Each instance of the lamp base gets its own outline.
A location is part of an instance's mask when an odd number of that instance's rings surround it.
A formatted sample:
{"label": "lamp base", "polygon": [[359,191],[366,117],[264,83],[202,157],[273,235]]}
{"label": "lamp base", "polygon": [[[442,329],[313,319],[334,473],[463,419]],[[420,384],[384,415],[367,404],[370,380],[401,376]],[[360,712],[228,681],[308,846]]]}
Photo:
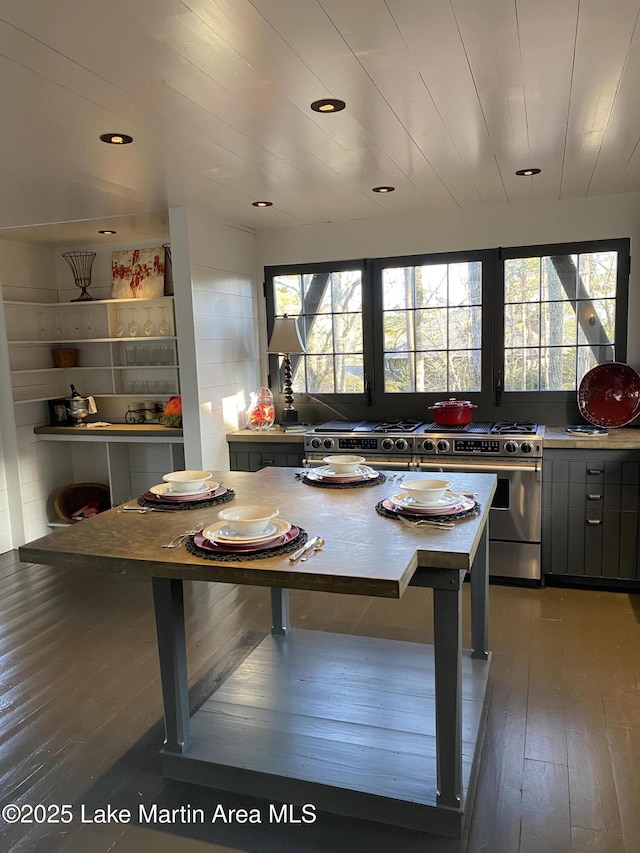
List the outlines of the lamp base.
{"label": "lamp base", "polygon": [[283,408],[281,415],[281,422],[287,424],[296,424],[299,422],[297,409],[292,407],[288,408]]}

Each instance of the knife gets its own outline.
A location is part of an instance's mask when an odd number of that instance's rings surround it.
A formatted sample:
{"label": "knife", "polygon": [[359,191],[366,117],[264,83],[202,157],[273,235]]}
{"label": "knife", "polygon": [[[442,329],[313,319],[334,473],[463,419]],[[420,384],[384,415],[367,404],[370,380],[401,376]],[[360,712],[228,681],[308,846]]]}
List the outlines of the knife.
{"label": "knife", "polygon": [[307,541],[307,543],[292,554],[289,559],[291,563],[295,563],[307,552],[313,549],[318,540],[317,535],[311,539]]}

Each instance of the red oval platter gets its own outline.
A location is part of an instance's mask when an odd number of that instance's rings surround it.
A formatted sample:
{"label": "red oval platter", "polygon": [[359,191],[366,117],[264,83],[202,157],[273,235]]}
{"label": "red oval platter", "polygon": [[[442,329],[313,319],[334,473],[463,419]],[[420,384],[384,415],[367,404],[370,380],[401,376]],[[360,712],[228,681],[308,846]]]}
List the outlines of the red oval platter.
{"label": "red oval platter", "polygon": [[640,375],[627,364],[619,362],[609,362],[598,365],[586,373],[580,383],[578,391],[578,407],[583,417],[592,424],[603,427],[620,427],[632,421],[640,412]]}

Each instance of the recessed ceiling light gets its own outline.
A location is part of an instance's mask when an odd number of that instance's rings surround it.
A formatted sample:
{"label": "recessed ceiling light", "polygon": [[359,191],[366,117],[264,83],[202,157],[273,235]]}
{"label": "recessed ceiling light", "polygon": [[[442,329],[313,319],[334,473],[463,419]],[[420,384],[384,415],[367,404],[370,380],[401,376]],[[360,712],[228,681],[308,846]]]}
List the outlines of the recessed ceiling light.
{"label": "recessed ceiling light", "polygon": [[117,133],[109,133],[100,135],[100,140],[106,143],[111,144],[119,145],[128,144],[133,142],[133,138],[129,135]]}
{"label": "recessed ceiling light", "polygon": [[106,230],[99,230],[98,233],[104,235],[115,235],[117,232],[114,230],[108,230],[104,229]]}
{"label": "recessed ceiling light", "polygon": [[252,203],[252,206],[260,207],[261,208],[265,208],[273,205],[273,203],[268,201],[256,201]]}
{"label": "recessed ceiling light", "polygon": [[528,168],[526,169],[517,170],[515,174],[518,176],[531,176],[539,174],[542,170],[538,168]]}
{"label": "recessed ceiling light", "polygon": [[338,112],[345,109],[346,105],[344,101],[337,99],[321,99],[311,103],[311,109],[317,112],[326,113]]}
{"label": "recessed ceiling light", "polygon": [[395,191],[395,187],[389,186],[381,186],[377,187],[373,187],[372,191],[378,193],[387,193]]}

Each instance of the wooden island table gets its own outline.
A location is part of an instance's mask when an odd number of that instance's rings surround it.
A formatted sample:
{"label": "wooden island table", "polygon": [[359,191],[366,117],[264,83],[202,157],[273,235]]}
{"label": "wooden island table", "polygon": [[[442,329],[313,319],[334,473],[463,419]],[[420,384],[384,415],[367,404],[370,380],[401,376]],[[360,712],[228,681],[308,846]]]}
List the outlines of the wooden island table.
{"label": "wooden island table", "polygon": [[[20,547],[22,561],[148,577],[152,580],[166,731],[162,754],[165,777],[290,803],[315,805],[317,809],[462,838],[468,822],[483,733],[490,656],[488,650],[488,514],[497,479],[494,474],[449,474],[454,490],[475,493],[480,512],[457,522],[454,530],[411,529],[376,512],[376,503],[402,489],[391,480],[362,488],[328,489],[305,485],[287,468],[266,468],[255,473],[226,472],[213,475],[236,493],[235,503],[270,503],[279,507],[280,517],[326,540],[325,548],[307,561],[291,565],[288,555],[230,563],[201,559],[182,547],[169,550],[160,545],[196,522],[214,523],[220,507],[140,514],[111,510]],[[190,718],[182,586],[185,579],[271,587],[273,629]],[[398,599],[410,585],[433,588],[434,645],[297,629],[289,625],[289,588]],[[462,649],[462,582],[470,573],[471,651]]]}

